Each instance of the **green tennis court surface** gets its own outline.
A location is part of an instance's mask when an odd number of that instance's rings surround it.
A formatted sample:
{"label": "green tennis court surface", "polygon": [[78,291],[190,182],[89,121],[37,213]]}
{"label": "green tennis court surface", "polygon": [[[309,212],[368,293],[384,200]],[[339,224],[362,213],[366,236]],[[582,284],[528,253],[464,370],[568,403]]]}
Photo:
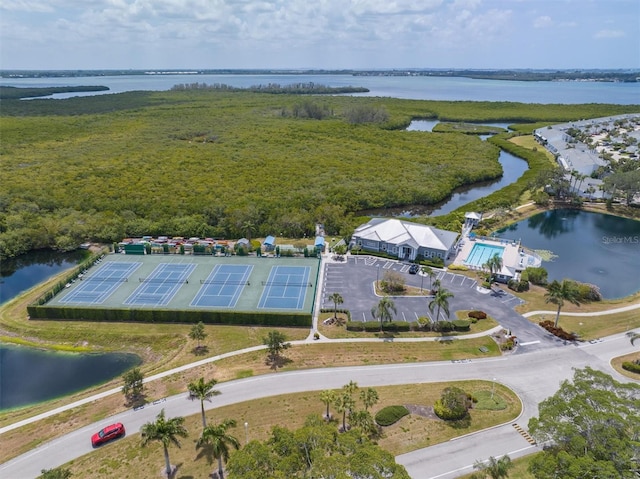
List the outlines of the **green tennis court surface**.
{"label": "green tennis court surface", "polygon": [[155,308],[185,310],[189,309],[288,312],[312,312],[318,277],[319,260],[315,258],[220,257],[181,255],[135,255],[112,254],[106,256],[103,262],[87,271],[83,277],[56,295],[47,305],[52,306],[60,305],[105,308]]}

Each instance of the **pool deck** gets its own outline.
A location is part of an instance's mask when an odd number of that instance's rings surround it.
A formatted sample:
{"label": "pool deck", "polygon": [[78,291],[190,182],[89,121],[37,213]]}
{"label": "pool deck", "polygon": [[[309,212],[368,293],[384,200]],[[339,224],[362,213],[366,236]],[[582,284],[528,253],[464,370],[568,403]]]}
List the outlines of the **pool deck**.
{"label": "pool deck", "polygon": [[469,256],[474,245],[478,243],[487,245],[503,247],[504,251],[502,256],[503,266],[515,270],[519,270],[524,269],[527,265],[525,259],[524,266],[521,266],[521,261],[523,257],[520,256],[520,244],[509,240],[491,239],[485,237],[472,239],[466,235],[460,242],[457,255],[451,264],[463,265],[473,270],[483,270],[482,266],[478,266],[466,264],[465,261]]}

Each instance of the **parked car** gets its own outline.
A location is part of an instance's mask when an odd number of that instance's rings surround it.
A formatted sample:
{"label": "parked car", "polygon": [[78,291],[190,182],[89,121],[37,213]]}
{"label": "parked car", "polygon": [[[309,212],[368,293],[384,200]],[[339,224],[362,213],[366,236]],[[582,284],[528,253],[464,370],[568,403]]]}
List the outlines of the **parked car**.
{"label": "parked car", "polygon": [[123,437],[125,434],[125,426],[121,423],[116,423],[108,426],[96,433],[91,437],[92,446],[97,447],[110,441],[117,438]]}
{"label": "parked car", "polygon": [[409,273],[412,274],[417,274],[420,270],[420,266],[416,264],[412,264],[409,269]]}

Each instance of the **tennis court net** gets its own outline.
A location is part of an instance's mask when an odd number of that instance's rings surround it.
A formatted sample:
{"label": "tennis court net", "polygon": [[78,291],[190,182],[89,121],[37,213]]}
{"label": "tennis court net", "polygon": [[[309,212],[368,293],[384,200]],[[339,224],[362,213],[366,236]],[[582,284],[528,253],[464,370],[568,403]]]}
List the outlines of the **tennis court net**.
{"label": "tennis court net", "polygon": [[111,282],[127,282],[128,280],[127,278],[119,277],[107,277],[87,276],[86,276],[78,278],[82,281],[90,281]]}
{"label": "tennis court net", "polygon": [[141,278],[143,277],[139,278],[139,282],[143,283],[172,284],[188,284],[188,280],[186,279],[161,278]]}
{"label": "tennis court net", "polygon": [[274,286],[297,287],[313,287],[312,283],[308,282],[301,283],[297,282],[289,282],[267,281],[262,281],[262,285],[265,286]]}
{"label": "tennis court net", "polygon": [[247,281],[240,281],[234,280],[236,281],[214,280],[208,280],[201,279],[200,284],[207,284],[222,285],[244,285],[249,286],[251,282]]}

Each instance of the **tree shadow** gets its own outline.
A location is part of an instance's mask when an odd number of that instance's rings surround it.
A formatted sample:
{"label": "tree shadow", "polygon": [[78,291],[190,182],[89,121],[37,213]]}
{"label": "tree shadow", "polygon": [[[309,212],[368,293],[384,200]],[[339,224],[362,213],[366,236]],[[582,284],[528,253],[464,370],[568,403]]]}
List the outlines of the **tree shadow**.
{"label": "tree shadow", "polygon": [[202,346],[197,346],[192,349],[191,352],[196,356],[201,356],[205,355],[209,353],[209,347],[205,345],[200,345]]}
{"label": "tree shadow", "polygon": [[382,331],[384,332],[379,332],[375,334],[375,336],[386,341],[390,341],[394,339],[398,334],[397,332],[387,331]]}
{"label": "tree shadow", "polygon": [[282,367],[293,362],[292,360],[286,357],[279,355],[275,356],[269,356],[265,362],[265,364],[269,366],[271,370],[277,371],[277,369]]}
{"label": "tree shadow", "polygon": [[465,417],[457,420],[450,420],[446,421],[447,425],[455,429],[466,429],[470,427],[471,425],[471,415],[467,414]]}
{"label": "tree shadow", "polygon": [[148,403],[146,394],[138,394],[138,395],[127,397],[125,397],[125,406],[130,407],[135,409],[139,409],[143,408]]}

